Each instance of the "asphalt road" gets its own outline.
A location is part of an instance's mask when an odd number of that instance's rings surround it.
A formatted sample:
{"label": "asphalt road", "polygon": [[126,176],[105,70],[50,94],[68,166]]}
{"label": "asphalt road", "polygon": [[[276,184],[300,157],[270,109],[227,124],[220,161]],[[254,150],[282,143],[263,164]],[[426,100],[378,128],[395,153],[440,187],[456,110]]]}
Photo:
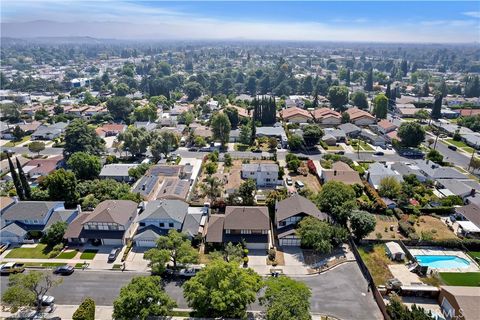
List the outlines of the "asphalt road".
{"label": "asphalt road", "polygon": [[[470,157],[468,157],[463,154],[456,151],[454,151],[448,148],[448,147],[449,146],[439,139],[438,140],[436,146],[436,150],[441,154],[444,156],[444,161],[448,162],[452,162],[457,165],[465,169],[467,169],[469,165],[470,159]],[[435,139],[435,136],[428,134],[427,139],[431,138]],[[432,149],[434,145],[435,144],[432,144]]]}
{"label": "asphalt road", "polygon": [[[321,275],[299,277],[294,279],[304,282],[312,289],[311,312],[331,315],[344,319],[381,319],[381,314],[371,294],[367,292],[367,282],[363,277],[356,263],[347,263]],[[86,271],[76,270],[72,275],[63,277],[63,283],[47,293],[54,296],[58,305],[76,305],[81,303],[86,296],[92,297],[98,305],[111,306],[123,286],[127,284],[133,277],[149,275],[147,273],[100,271]],[[189,308],[183,296],[182,283],[173,281],[165,284],[165,289],[169,296],[177,302],[179,308]],[[0,280],[2,293],[6,288],[8,283],[8,277],[2,276]],[[254,311],[260,311],[264,309],[257,302],[250,305],[248,309]]]}

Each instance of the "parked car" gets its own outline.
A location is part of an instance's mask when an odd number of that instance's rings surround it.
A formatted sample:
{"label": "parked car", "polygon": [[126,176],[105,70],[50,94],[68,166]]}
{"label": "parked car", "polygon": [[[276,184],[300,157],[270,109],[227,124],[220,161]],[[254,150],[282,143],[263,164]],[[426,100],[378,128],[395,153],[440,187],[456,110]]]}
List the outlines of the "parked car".
{"label": "parked car", "polygon": [[293,181],[291,177],[287,177],[286,180],[286,184],[290,186],[293,184]]}
{"label": "parked car", "polygon": [[57,267],[53,272],[54,274],[65,275],[70,275],[74,272],[74,268],[73,266],[65,265],[63,266]]}
{"label": "parked car", "polygon": [[188,151],[195,152],[199,150],[197,147],[190,147],[188,150]]}
{"label": "parked car", "polygon": [[452,145],[448,145],[448,148],[454,151],[458,150],[457,149],[457,147]]}
{"label": "parked car", "polygon": [[8,262],[9,263],[1,264],[0,267],[0,274],[10,274],[21,273],[25,271],[25,268],[23,263]]}
{"label": "parked car", "polygon": [[380,151],[378,151],[373,154],[376,156],[383,156],[384,154],[384,152]]}
{"label": "parked car", "polygon": [[297,188],[301,188],[305,187],[304,183],[302,181],[298,180],[299,181],[295,181],[295,185]]}
{"label": "parked car", "polygon": [[345,153],[345,151],[337,151],[336,154],[340,155],[344,155]]}
{"label": "parked car", "polygon": [[178,274],[180,277],[184,277],[189,278],[195,276],[197,272],[198,272],[202,269],[198,267],[191,267],[193,268],[189,268],[181,269],[178,273]]}
{"label": "parked car", "polygon": [[49,306],[53,305],[53,304],[55,300],[56,299],[52,296],[50,296],[44,295],[43,297],[42,295],[41,302],[42,306]]}
{"label": "parked car", "polygon": [[254,153],[261,153],[262,151],[262,150],[258,148],[251,151]]}
{"label": "parked car", "polygon": [[117,257],[121,250],[121,248],[115,248],[113,249],[112,249],[108,257],[108,262],[112,262],[115,261]]}

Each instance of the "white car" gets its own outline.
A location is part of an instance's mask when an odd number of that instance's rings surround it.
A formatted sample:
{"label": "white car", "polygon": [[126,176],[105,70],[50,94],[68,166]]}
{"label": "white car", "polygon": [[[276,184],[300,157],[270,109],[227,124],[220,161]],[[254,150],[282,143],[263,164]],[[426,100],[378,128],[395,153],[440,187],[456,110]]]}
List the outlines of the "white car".
{"label": "white car", "polygon": [[191,267],[193,268],[189,268],[181,269],[178,274],[181,277],[192,277],[196,275],[196,273],[200,271],[202,269],[197,267]]}
{"label": "white car", "polygon": [[286,184],[290,186],[293,184],[293,181],[291,177],[287,177],[286,180]]}
{"label": "white car", "polygon": [[52,296],[49,296],[45,295],[43,296],[42,296],[41,300],[41,304],[44,306],[49,306],[53,304],[55,300],[56,299]]}

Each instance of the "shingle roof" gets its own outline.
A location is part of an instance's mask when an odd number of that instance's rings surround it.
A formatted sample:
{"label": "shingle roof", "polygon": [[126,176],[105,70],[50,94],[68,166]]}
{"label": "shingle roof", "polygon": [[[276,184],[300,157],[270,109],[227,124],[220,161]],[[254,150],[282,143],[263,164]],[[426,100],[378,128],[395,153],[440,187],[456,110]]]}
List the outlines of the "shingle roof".
{"label": "shingle roof", "polygon": [[136,215],[137,211],[137,203],[129,200],[107,200],[100,203],[88,217],[84,220],[84,224],[90,222],[95,222],[116,223],[122,225],[127,225],[129,221],[133,220]]}
{"label": "shingle roof", "polygon": [[178,222],[178,223],[182,224],[188,211],[188,205],[186,202],[179,200],[174,200],[164,199],[162,200],[156,200],[148,202],[144,211],[138,216],[137,220],[142,221],[148,219],[171,219]]}
{"label": "shingle roof", "polygon": [[11,223],[0,230],[0,238],[2,238],[6,237],[5,233],[9,232],[7,233],[13,234],[20,237],[24,237],[28,232],[28,231],[24,229],[19,225],[16,223]]}
{"label": "shingle roof", "polygon": [[33,220],[44,219],[48,212],[53,208],[58,205],[63,205],[63,202],[35,201],[21,201],[6,209],[2,216],[2,220]]}
{"label": "shingle roof", "polygon": [[283,119],[287,119],[291,117],[297,116],[301,116],[310,119],[314,118],[313,117],[308,111],[297,107],[289,107],[291,108],[284,109],[280,111],[281,116]]}
{"label": "shingle roof", "polygon": [[191,237],[195,237],[199,232],[199,230],[201,219],[203,215],[202,213],[188,213],[185,217],[185,219],[182,226],[182,230],[181,231],[187,234]]}
{"label": "shingle roof", "polygon": [[139,230],[133,238],[135,240],[151,240],[155,241],[160,237],[158,236],[167,235],[168,233],[168,229],[163,229],[158,227],[154,225],[149,225]]}
{"label": "shingle roof", "polygon": [[462,319],[478,319],[480,312],[480,303],[479,305],[480,297],[480,291],[478,287],[452,286],[441,286],[441,290],[442,289],[448,292],[455,297],[456,302],[457,302],[459,307],[462,311]]}
{"label": "shingle roof", "polygon": [[255,163],[253,164],[242,164],[242,171],[247,171],[252,172],[257,171],[262,172],[273,171],[277,171],[279,170],[279,166],[277,164],[271,163]]}
{"label": "shingle roof", "polygon": [[426,160],[420,160],[416,162],[419,169],[433,179],[445,178],[448,179],[467,179],[467,176],[455,169],[450,167],[444,167],[440,166],[432,161]]}
{"label": "shingle roof", "polygon": [[254,206],[250,207],[242,206],[227,206],[225,212],[225,217],[224,228],[227,229],[241,230],[242,229],[261,230],[265,230],[270,228],[268,208],[263,206]]}
{"label": "shingle roof", "polygon": [[184,200],[187,198],[190,187],[190,180],[182,180],[178,178],[174,178],[168,177],[170,178],[165,178],[163,182],[157,195],[157,199],[177,199]]}
{"label": "shingle roof", "polygon": [[206,242],[219,243],[223,242],[223,234],[225,218],[225,215],[215,214],[211,214],[208,221],[207,231],[206,238]]}
{"label": "shingle roof", "polygon": [[316,205],[306,198],[300,195],[296,194],[277,203],[276,208],[275,218],[277,222],[296,215],[302,213],[309,215],[322,220],[327,220],[328,216],[320,211],[316,206]]}
{"label": "shingle roof", "polygon": [[107,177],[115,177],[119,176],[123,177],[127,177],[129,176],[128,172],[130,168],[134,168],[138,166],[138,164],[107,164],[109,165],[104,165],[100,173],[100,176]]}
{"label": "shingle roof", "polygon": [[83,224],[85,220],[89,217],[91,213],[84,212],[82,213],[81,213],[69,224],[67,229],[64,235],[64,239],[74,238],[78,238],[83,228]]}
{"label": "shingle roof", "polygon": [[478,227],[480,228],[480,207],[475,204],[472,203],[465,206],[456,209],[456,212],[461,214],[467,219],[473,223]]}

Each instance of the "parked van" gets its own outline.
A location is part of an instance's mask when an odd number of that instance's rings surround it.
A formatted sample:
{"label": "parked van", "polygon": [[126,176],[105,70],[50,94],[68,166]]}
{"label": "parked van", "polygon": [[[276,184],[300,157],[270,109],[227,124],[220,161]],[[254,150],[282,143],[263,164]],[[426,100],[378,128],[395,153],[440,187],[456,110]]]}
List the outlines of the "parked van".
{"label": "parked van", "polygon": [[303,182],[301,181],[295,181],[295,186],[298,188],[304,188],[305,186]]}

